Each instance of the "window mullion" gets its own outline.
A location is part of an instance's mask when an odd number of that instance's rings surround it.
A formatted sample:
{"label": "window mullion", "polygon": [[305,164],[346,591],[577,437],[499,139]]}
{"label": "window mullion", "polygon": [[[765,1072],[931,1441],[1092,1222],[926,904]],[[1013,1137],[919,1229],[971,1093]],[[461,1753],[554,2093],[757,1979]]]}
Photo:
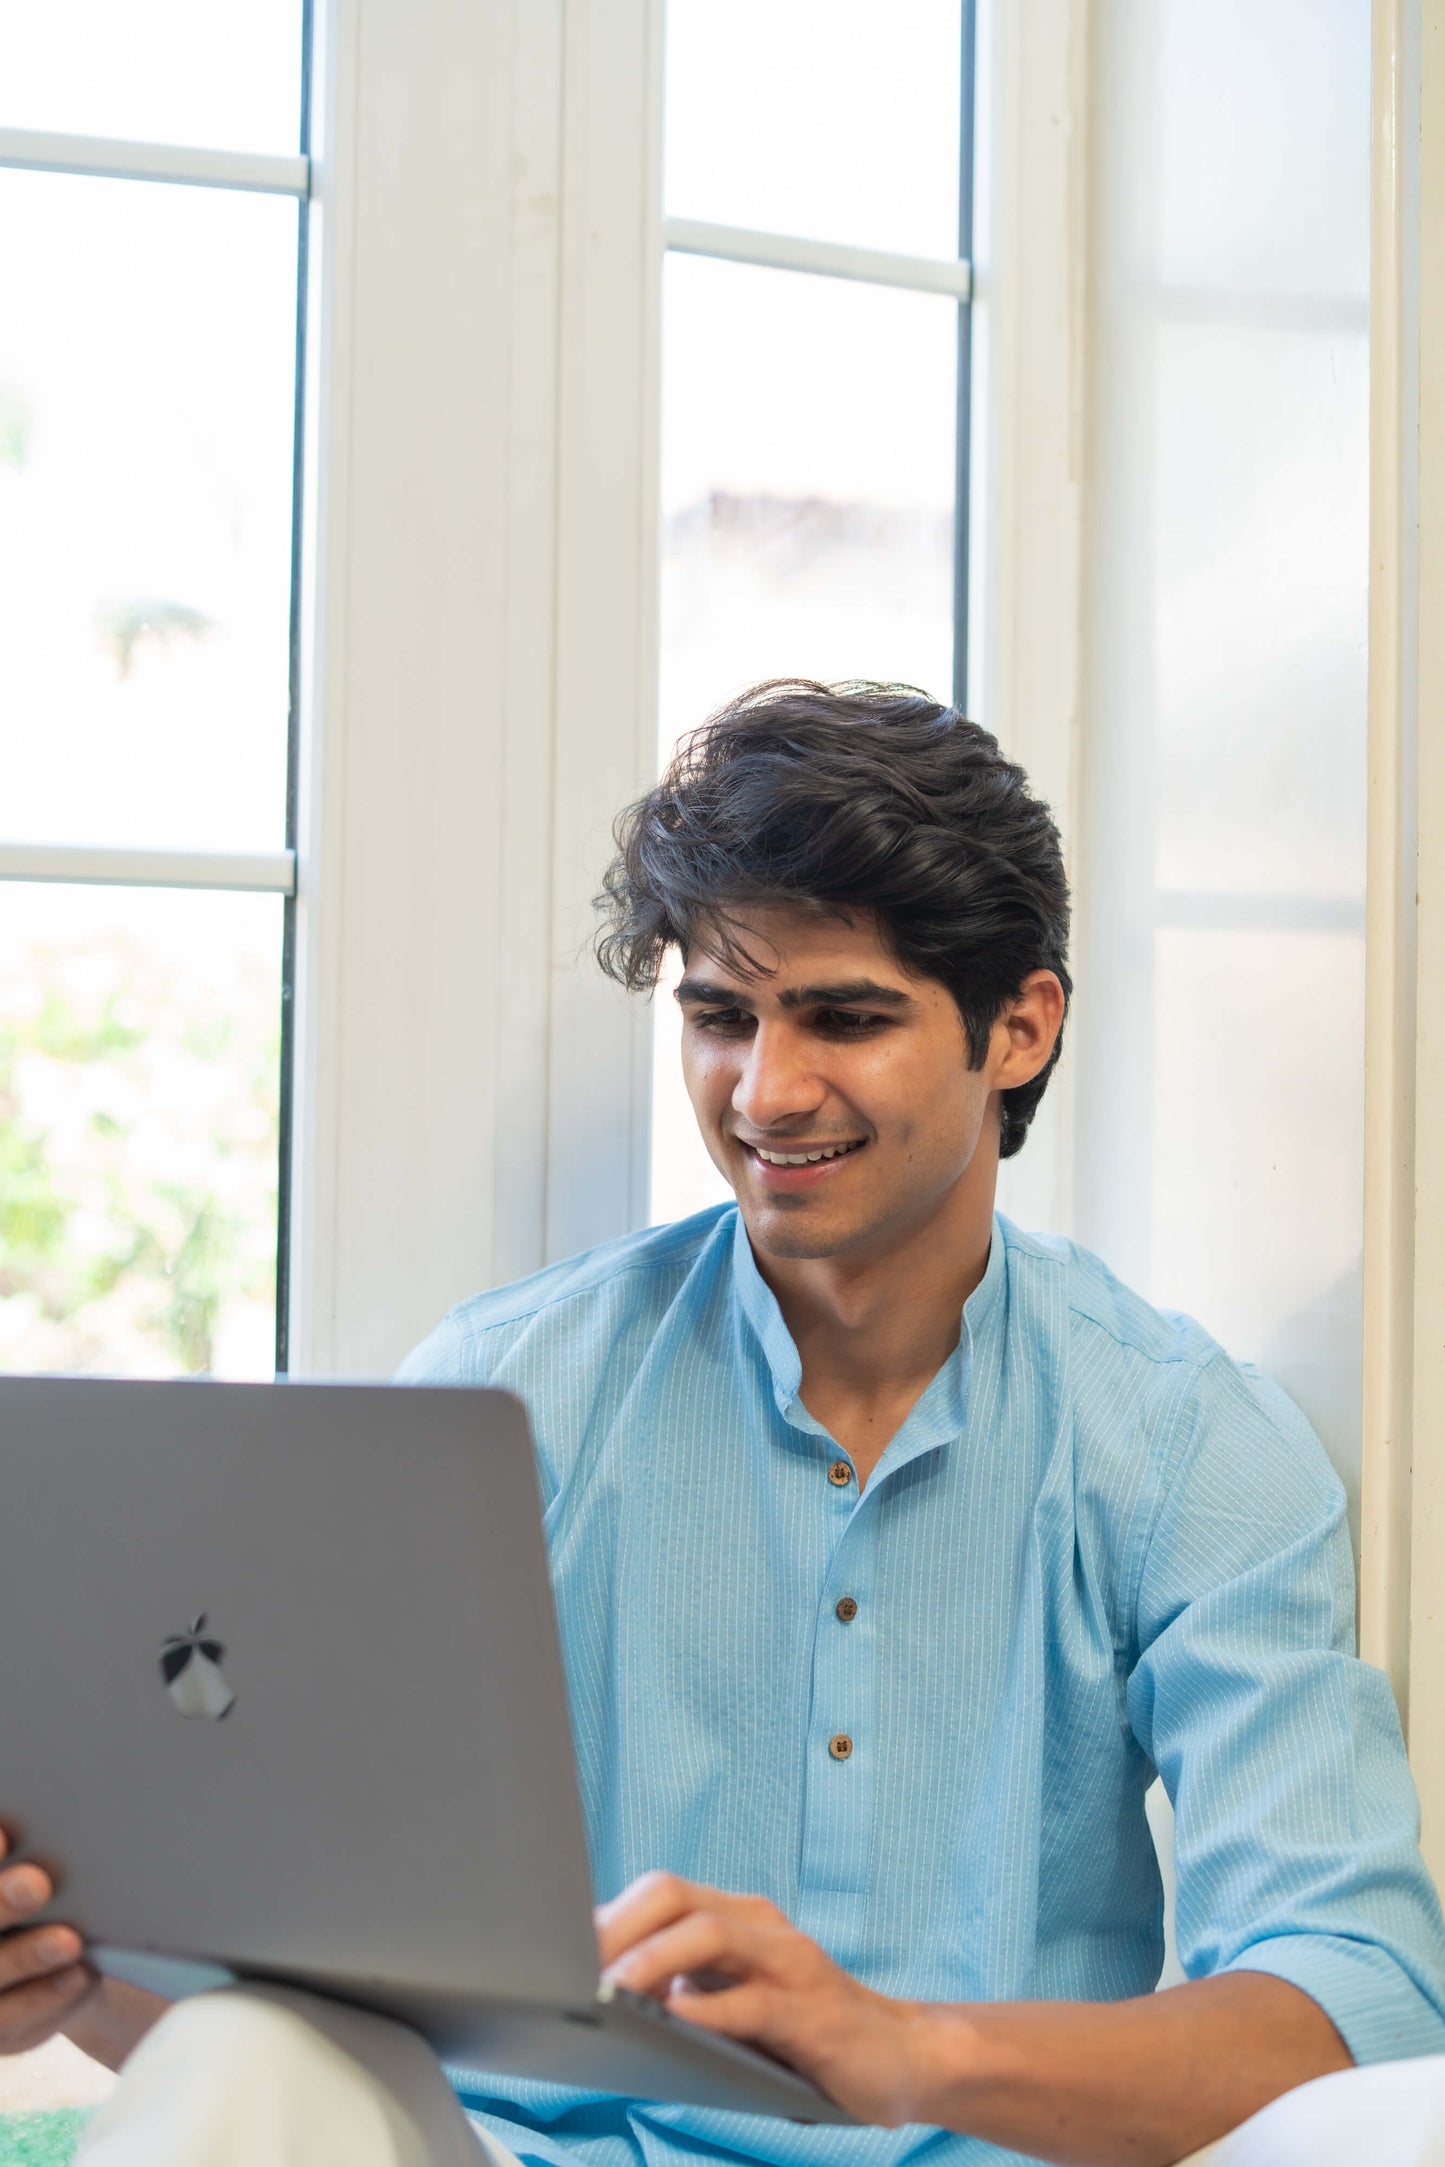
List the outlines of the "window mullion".
{"label": "window mullion", "polygon": [[310,161],[305,155],[283,156],[0,127],[0,168],[211,187],[292,196],[303,201],[310,193]]}
{"label": "window mullion", "polygon": [[296,855],[293,849],[271,852],[196,851],[0,841],[0,881],[84,884],[114,887],[154,887],[294,895],[296,888]]}
{"label": "window mullion", "polygon": [[[966,712],[969,698],[970,526],[972,475],[972,316],[970,289],[960,295],[958,348],[955,486],[953,700],[956,707]],[[976,0],[962,0],[961,29],[959,176],[959,258],[971,266],[974,248],[974,209]]]}
{"label": "window mullion", "polygon": [[667,250],[763,267],[795,271],[910,290],[946,294],[966,301],[970,290],[971,268],[968,259],[932,258],[671,216],[664,221],[664,239]]}

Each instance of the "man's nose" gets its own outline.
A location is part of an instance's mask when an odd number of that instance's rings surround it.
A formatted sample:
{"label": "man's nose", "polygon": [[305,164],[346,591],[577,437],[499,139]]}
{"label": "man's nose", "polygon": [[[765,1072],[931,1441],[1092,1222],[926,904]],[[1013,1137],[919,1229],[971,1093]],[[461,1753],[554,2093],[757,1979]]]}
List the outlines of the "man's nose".
{"label": "man's nose", "polygon": [[816,1112],[826,1097],[826,1086],[816,1073],[805,1040],[787,1025],[759,1021],[749,1046],[747,1057],[731,1098],[734,1112],[755,1129],[764,1130],[791,1118]]}

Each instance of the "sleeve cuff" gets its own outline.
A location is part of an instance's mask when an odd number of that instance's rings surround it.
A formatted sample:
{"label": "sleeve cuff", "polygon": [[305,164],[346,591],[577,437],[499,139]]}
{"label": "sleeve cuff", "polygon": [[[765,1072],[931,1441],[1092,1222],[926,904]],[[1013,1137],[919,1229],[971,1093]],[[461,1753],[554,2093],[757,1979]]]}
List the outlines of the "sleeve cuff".
{"label": "sleeve cuff", "polygon": [[1445,2052],[1445,2023],[1431,2001],[1394,1956],[1381,1945],[1327,1934],[1294,1934],[1260,1941],[1247,1947],[1222,1968],[1225,1972],[1258,1971],[1284,1979],[1310,1995],[1333,2021],[1358,2065]]}

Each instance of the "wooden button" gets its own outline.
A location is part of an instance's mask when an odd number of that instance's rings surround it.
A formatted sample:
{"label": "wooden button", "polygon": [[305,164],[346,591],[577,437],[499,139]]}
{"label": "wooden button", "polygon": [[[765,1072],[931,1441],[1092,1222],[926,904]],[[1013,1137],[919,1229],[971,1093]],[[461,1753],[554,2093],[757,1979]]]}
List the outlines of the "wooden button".
{"label": "wooden button", "polygon": [[846,1624],[853,1621],[858,1612],[858,1602],[850,1596],[845,1595],[839,1599],[835,1607],[838,1619]]}
{"label": "wooden button", "polygon": [[848,1462],[841,1459],[831,1464],[828,1471],[829,1480],[835,1486],[840,1488],[848,1485],[852,1479],[852,1469]]}
{"label": "wooden button", "polygon": [[839,1733],[833,1735],[829,1742],[829,1753],[835,1760],[842,1761],[850,1757],[853,1751],[853,1742],[849,1734]]}

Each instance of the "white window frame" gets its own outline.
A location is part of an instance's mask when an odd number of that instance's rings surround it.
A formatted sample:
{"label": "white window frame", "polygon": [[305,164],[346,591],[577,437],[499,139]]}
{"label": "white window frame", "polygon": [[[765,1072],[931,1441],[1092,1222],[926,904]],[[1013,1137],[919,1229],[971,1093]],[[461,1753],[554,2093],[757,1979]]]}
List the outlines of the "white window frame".
{"label": "white window frame", "polygon": [[[1071,880],[1078,823],[1080,718],[1083,710],[1084,421],[1088,354],[1086,317],[1089,0],[1055,0],[1036,8],[1014,8],[1005,0],[979,0],[973,318],[972,558],[969,711],[1019,760],[1060,823]],[[1069,1041],[1031,1127],[1028,1148],[1001,1168],[1000,1206],[1024,1225],[1066,1229],[1072,1224],[1074,1093]]]}
{"label": "white window frame", "polygon": [[309,189],[309,161],[304,155],[273,155],[0,127],[0,168],[200,186],[282,195],[304,200]]}
{"label": "white window frame", "polygon": [[1361,1648],[1367,1658],[1389,1671],[1399,1700],[1422,1805],[1424,1856],[1445,1883],[1445,1452],[1445,1080],[1445,752],[1438,721],[1445,709],[1445,614],[1429,600],[1445,590],[1445,14],[1420,0],[1374,0],[1371,400],[1370,785],[1367,925],[1364,1464],[1361,1558]]}

